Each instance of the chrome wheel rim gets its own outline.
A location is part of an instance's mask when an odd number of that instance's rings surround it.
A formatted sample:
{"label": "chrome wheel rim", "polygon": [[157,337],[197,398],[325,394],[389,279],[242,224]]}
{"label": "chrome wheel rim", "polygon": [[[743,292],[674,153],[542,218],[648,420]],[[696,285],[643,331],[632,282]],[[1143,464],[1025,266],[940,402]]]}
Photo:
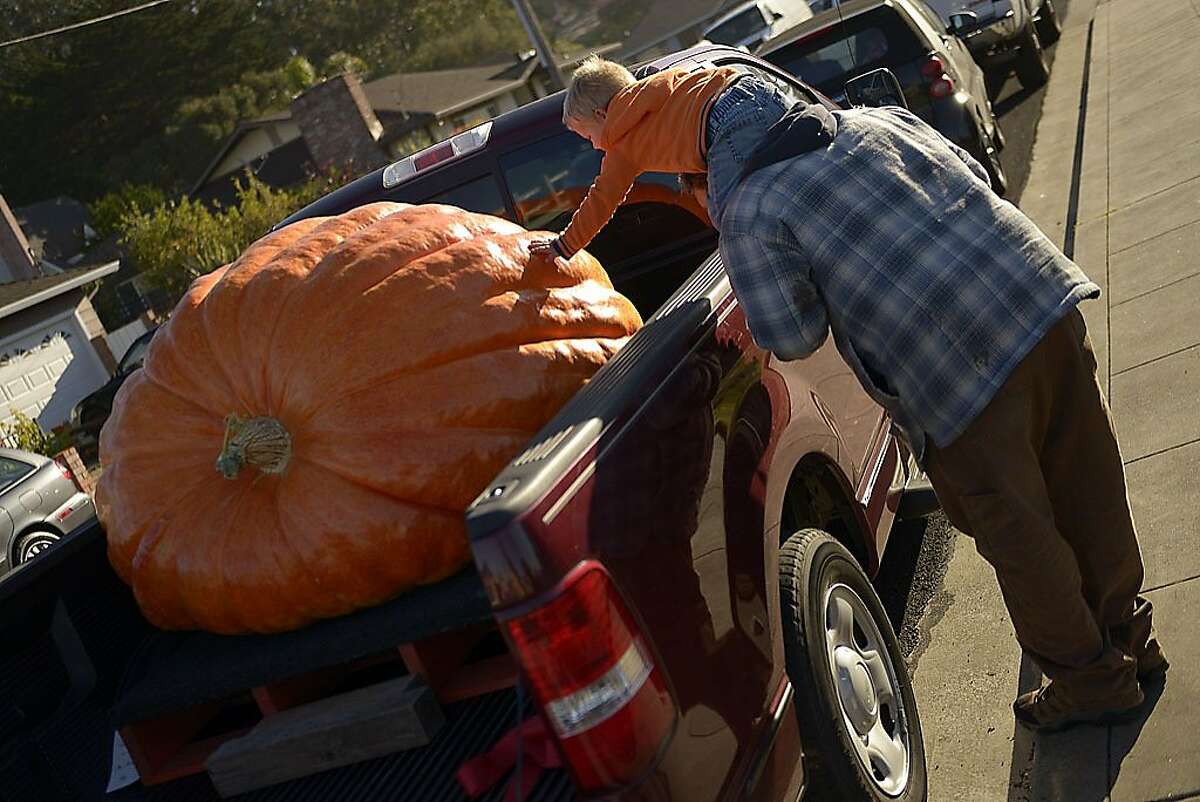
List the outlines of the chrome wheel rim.
{"label": "chrome wheel rim", "polygon": [[828,667],[838,699],[843,724],[866,774],[885,795],[900,796],[908,785],[911,767],[911,739],[896,671],[878,626],[859,595],[846,584],[837,583],[826,592],[823,605]]}
{"label": "chrome wheel rim", "polygon": [[18,563],[24,563],[32,559],[50,547],[60,539],[56,536],[48,533],[40,533],[24,539],[21,544],[18,556]]}

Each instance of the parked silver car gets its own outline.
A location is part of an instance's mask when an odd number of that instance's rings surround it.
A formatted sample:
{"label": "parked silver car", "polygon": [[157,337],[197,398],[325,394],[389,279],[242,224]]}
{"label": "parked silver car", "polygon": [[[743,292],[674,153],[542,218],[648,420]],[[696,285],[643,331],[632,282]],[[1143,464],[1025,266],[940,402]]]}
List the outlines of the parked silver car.
{"label": "parked silver car", "polygon": [[64,463],[34,453],[12,449],[0,448],[0,576],[35,557],[75,529],[95,517],[95,507],[90,497],[79,489],[69,467]]}

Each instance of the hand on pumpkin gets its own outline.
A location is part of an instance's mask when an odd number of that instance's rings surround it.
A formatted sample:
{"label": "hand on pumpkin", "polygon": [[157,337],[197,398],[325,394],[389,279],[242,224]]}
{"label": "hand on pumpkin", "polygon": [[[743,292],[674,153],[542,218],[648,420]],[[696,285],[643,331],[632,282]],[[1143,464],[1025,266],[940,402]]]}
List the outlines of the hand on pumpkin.
{"label": "hand on pumpkin", "polygon": [[567,269],[568,261],[560,255],[554,244],[556,240],[547,238],[547,239],[532,240],[529,244],[529,250],[532,257],[555,264],[560,269]]}

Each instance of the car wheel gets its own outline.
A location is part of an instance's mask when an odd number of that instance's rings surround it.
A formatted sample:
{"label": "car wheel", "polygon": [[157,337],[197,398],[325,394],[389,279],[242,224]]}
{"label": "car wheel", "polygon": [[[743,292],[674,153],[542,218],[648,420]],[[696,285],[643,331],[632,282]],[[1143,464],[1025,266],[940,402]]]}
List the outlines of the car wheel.
{"label": "car wheel", "polygon": [[993,142],[998,150],[1003,151],[1007,144],[1006,136],[993,109],[990,100],[987,105],[987,113],[992,122],[993,138]]}
{"label": "car wheel", "polygon": [[1044,46],[1054,45],[1061,38],[1062,23],[1052,0],[1044,0],[1037,24],[1039,36]]}
{"label": "car wheel", "polygon": [[1035,24],[1031,20],[1026,28],[1021,41],[1015,67],[1017,76],[1023,88],[1030,90],[1040,88],[1048,81],[1049,73],[1049,67],[1044,49]]}
{"label": "car wheel", "polygon": [[15,543],[14,550],[15,565],[20,565],[30,561],[59,541],[61,537],[58,533],[48,530],[36,529],[22,534]]}
{"label": "car wheel", "polygon": [[1008,190],[1008,183],[1007,176],[1000,158],[999,148],[994,139],[979,127],[976,132],[976,144],[973,150],[972,154],[981,164],[987,172],[992,189],[999,197],[1004,197]]}
{"label": "car wheel", "polygon": [[811,798],[879,802],[915,802],[927,798],[927,778],[922,733],[914,695],[898,643],[877,595],[863,571],[845,547],[824,532],[806,528],[788,538],[780,553],[781,613],[787,671],[796,695],[796,708],[812,781],[809,785]]}

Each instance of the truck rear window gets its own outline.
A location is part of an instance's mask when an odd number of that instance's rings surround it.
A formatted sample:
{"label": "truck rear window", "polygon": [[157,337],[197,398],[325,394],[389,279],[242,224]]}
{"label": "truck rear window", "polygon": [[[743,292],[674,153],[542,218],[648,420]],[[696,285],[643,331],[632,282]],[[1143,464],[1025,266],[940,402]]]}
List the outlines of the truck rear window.
{"label": "truck rear window", "polygon": [[429,197],[425,202],[453,205],[469,211],[488,214],[500,217],[509,217],[500,189],[493,175],[489,173],[482,177],[472,180],[450,189]]}
{"label": "truck rear window", "polygon": [[927,50],[911,27],[894,9],[884,7],[861,15],[767,54],[763,57],[816,87],[829,97],[836,98],[843,94],[845,82],[856,76],[877,67],[897,67],[926,55]]}
{"label": "truck rear window", "polygon": [[[662,173],[645,173],[639,178],[624,203],[587,248],[605,267],[620,291],[630,296],[643,314],[651,313],[713,249],[714,235],[699,204],[679,187],[677,175]],[[512,194],[519,222],[528,229],[561,232],[567,225],[599,171],[602,155],[585,140],[569,131],[504,153],[500,158],[503,176]],[[649,273],[655,273],[655,280],[649,281]]]}

